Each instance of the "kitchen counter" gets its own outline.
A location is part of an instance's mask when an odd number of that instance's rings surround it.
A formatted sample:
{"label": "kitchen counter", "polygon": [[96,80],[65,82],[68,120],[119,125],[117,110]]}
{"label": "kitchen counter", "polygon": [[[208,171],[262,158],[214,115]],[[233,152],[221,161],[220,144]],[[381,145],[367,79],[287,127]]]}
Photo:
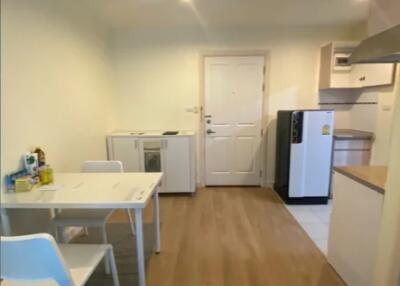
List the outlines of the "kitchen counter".
{"label": "kitchen counter", "polygon": [[194,131],[171,130],[167,131],[178,131],[178,134],[174,135],[164,135],[162,134],[168,130],[161,131],[138,131],[134,130],[136,131],[120,131],[114,132],[108,135],[109,136],[121,136],[126,137],[124,136],[144,137],[173,137],[192,136],[195,134]]}
{"label": "kitchen counter", "polygon": [[343,175],[352,179],[384,195],[385,190],[385,186],[387,175],[387,166],[344,166],[342,167],[335,167],[334,170],[339,173],[343,174]]}
{"label": "kitchen counter", "polygon": [[330,219],[327,257],[329,262],[347,285],[358,286],[371,285],[376,258],[384,198],[384,189],[385,185],[387,168],[384,166],[344,166],[346,167],[335,167],[332,189],[333,198],[332,203],[332,209]]}
{"label": "kitchen counter", "polygon": [[371,132],[364,131],[352,129],[335,129],[334,132],[334,139],[339,140],[373,140],[375,135]]}

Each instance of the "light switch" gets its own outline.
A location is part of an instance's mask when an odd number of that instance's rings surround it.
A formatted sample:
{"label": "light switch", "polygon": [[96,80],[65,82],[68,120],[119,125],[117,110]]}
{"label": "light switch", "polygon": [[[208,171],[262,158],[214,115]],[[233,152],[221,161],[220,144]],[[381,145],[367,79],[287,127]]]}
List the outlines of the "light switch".
{"label": "light switch", "polygon": [[186,112],[190,112],[196,114],[199,112],[199,108],[196,106],[194,107],[190,107],[185,109]]}

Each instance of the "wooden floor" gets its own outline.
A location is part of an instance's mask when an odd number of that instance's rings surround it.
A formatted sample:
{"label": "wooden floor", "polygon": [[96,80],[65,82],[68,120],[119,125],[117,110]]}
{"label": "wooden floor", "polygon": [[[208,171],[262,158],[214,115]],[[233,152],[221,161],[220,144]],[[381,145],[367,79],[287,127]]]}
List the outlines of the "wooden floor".
{"label": "wooden floor", "polygon": [[[148,266],[147,281],[149,286],[256,286],[260,285],[283,286],[322,286],[345,285],[326,261],[325,257],[292,217],[272,190],[259,188],[202,188],[193,196],[162,196],[160,201],[161,215],[161,254],[152,256]],[[120,222],[126,219],[124,212],[117,212],[111,222]],[[145,220],[151,220],[151,205],[145,210]]]}

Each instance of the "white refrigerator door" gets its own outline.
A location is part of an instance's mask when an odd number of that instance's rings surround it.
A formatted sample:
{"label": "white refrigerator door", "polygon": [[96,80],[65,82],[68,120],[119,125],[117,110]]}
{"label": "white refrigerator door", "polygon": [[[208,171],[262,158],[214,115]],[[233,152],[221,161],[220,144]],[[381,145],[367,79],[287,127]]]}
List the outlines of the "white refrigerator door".
{"label": "white refrigerator door", "polygon": [[289,179],[289,197],[324,197],[328,196],[330,184],[332,155],[333,133],[334,115],[334,111],[305,111],[303,117],[303,130],[302,143],[298,144],[292,144],[291,149]]}

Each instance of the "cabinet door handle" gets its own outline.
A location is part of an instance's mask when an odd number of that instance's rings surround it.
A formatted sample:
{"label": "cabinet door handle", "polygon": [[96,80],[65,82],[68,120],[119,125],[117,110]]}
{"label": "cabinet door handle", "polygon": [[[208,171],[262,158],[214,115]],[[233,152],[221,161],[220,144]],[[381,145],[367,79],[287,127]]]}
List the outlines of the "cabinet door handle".
{"label": "cabinet door handle", "polygon": [[211,134],[216,133],[216,132],[210,129],[207,129],[206,132],[207,134]]}
{"label": "cabinet door handle", "polygon": [[135,140],[134,147],[136,150],[138,148],[138,144],[137,140]]}
{"label": "cabinet door handle", "polygon": [[166,150],[168,147],[168,141],[166,140],[164,140],[164,146]]}

